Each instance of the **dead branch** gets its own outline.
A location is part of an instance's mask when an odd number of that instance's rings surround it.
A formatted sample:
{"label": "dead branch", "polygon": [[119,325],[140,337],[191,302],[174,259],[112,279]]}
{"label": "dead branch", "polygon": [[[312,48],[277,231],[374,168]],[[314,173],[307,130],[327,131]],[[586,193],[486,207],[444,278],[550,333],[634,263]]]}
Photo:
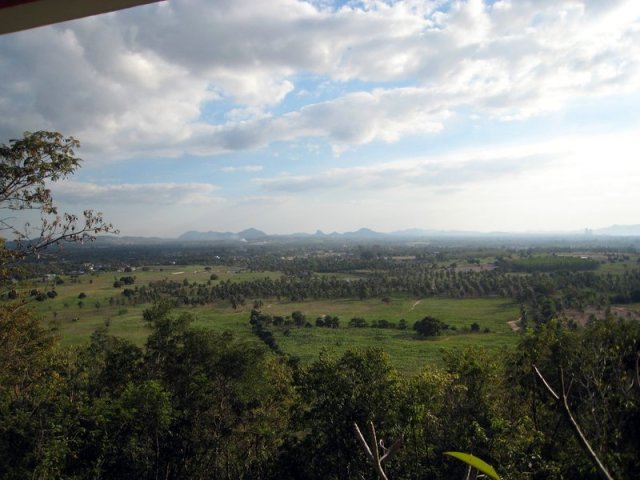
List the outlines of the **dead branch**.
{"label": "dead branch", "polygon": [[[373,422],[369,422],[369,428],[371,440],[371,444],[369,445],[364,437],[357,424],[354,421],[354,427],[357,437],[362,445],[368,458],[377,474],[380,480],[389,480],[383,469],[382,464],[397,452],[403,444],[403,439],[399,438],[388,448],[385,447],[383,441],[378,442]],[[380,456],[379,446],[382,450],[382,456]]]}
{"label": "dead branch", "polygon": [[533,365],[534,372],[541,381],[549,393],[560,407],[564,415],[571,425],[573,429],[576,438],[596,468],[600,477],[604,480],[614,480],[593,449],[582,431],[577,421],[571,412],[568,402],[565,386],[563,370],[561,368],[561,378],[562,398],[555,392],[535,365]]}

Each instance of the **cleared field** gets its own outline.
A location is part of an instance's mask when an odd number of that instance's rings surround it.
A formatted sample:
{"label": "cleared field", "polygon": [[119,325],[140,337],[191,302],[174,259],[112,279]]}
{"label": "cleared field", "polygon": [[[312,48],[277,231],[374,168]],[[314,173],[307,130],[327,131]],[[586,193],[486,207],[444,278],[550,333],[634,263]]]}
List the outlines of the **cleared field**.
{"label": "cleared field", "polygon": [[[304,364],[316,358],[323,347],[338,354],[350,348],[379,347],[388,352],[394,365],[402,371],[415,371],[427,364],[440,363],[442,349],[454,349],[474,345],[497,351],[515,345],[518,335],[514,333],[506,322],[517,318],[519,311],[517,306],[502,299],[487,298],[477,299],[459,299],[429,298],[418,300],[410,298],[393,297],[390,303],[384,303],[377,299],[361,300],[312,301],[300,303],[266,304],[261,311],[275,315],[287,315],[296,309],[305,313],[312,324],[318,316],[326,314],[337,315],[341,320],[341,328],[296,328],[270,327],[281,348],[289,354],[298,356]],[[414,322],[430,314],[457,328],[457,332],[445,332],[440,336],[429,339],[419,339],[411,328]],[[406,330],[369,328],[350,328],[347,321],[354,316],[364,317],[368,321],[384,319],[397,323],[403,317],[410,327]],[[491,333],[473,333],[466,331],[474,321],[479,323],[481,332],[487,327]]]}
{"label": "cleared field", "polygon": [[[55,286],[55,279],[33,279],[21,285],[19,290],[25,297],[32,288],[44,292],[54,289],[58,295],[41,302],[29,299],[29,305],[45,324],[57,329],[62,338],[62,343],[68,345],[76,345],[88,342],[91,335],[97,328],[108,325],[112,334],[125,337],[141,345],[149,334],[142,318],[142,312],[149,304],[120,306],[110,304],[110,299],[119,297],[124,289],[147,284],[164,279],[202,283],[206,283],[213,273],[218,276],[218,280],[211,281],[214,285],[225,280],[241,281],[267,277],[278,278],[281,274],[277,272],[247,272],[227,267],[212,267],[207,271],[203,265],[170,265],[129,272],[94,272],[76,277],[62,276],[63,283]],[[124,276],[135,276],[135,284],[114,289],[114,282]],[[218,306],[224,314],[227,304]],[[248,318],[248,312],[243,315]]]}
{"label": "cleared field", "polygon": [[378,347],[384,349],[390,356],[391,362],[402,372],[415,372],[427,365],[441,364],[442,350],[460,349],[469,346],[480,346],[495,352],[513,347],[517,339],[517,335],[513,333],[471,333],[452,335],[444,335],[429,339],[417,339],[412,330],[403,331],[386,329],[356,328],[324,329],[315,328],[303,328],[294,331],[292,328],[286,337],[281,329],[273,330],[275,336],[282,349],[287,353],[298,356],[304,364],[315,359],[323,348],[338,354],[353,348]]}
{"label": "cleared field", "polygon": [[[419,300],[405,297],[392,297],[388,304],[377,299],[359,300],[353,299],[294,302],[265,302],[260,311],[274,315],[289,316],[294,311],[302,311],[312,325],[317,317],[328,314],[340,317],[341,325],[337,329],[314,327],[269,327],[282,350],[291,355],[298,356],[303,363],[314,361],[323,348],[339,354],[351,348],[380,347],[389,353],[392,361],[397,368],[406,372],[417,371],[425,365],[441,362],[441,349],[457,349],[474,345],[497,351],[512,347],[518,339],[518,334],[513,332],[507,321],[516,319],[519,312],[518,306],[499,298],[464,299],[427,298]],[[230,331],[242,338],[254,338],[249,323],[250,305],[235,311],[225,303],[209,307],[199,307],[190,309],[197,317],[194,326],[221,331]],[[411,327],[413,323],[427,315],[434,316],[457,328],[455,332],[446,332],[441,336],[430,339],[418,339]],[[410,327],[406,330],[370,328],[352,328],[347,326],[350,319],[355,316],[362,317],[368,321],[384,319],[395,323],[404,318]],[[480,325],[480,333],[471,333],[468,329],[474,321]],[[491,333],[481,333],[486,327]]]}
{"label": "cleared field", "polygon": [[[262,313],[287,317],[294,311],[303,311],[312,327],[270,327],[282,351],[299,357],[304,364],[316,358],[322,349],[328,349],[338,354],[350,348],[381,347],[389,353],[394,364],[403,371],[414,371],[425,365],[439,362],[442,348],[453,349],[473,345],[479,345],[495,351],[515,345],[518,337],[506,322],[516,319],[519,312],[517,306],[503,298],[478,298],[466,299],[428,298],[418,299],[405,296],[394,296],[385,301],[378,299],[366,299],[311,300],[299,302],[263,300]],[[220,281],[239,281],[265,277],[278,278],[279,272],[245,272],[226,267],[215,267],[206,271],[201,265],[181,266],[172,265],[128,272],[92,273],[75,278],[63,277],[64,283],[55,286],[57,297],[40,302],[31,300],[30,305],[41,318],[42,322],[57,329],[65,345],[84,345],[96,329],[108,325],[111,334],[124,337],[140,345],[144,343],[149,331],[142,318],[142,312],[149,304],[120,306],[109,299],[118,298],[125,287],[115,289],[112,283],[123,276],[135,276],[135,287],[163,279],[204,283],[215,273]],[[251,341],[260,342],[250,329],[249,318],[252,302],[248,299],[247,304],[235,310],[226,302],[217,302],[206,306],[184,307],[177,310],[193,313],[195,327],[220,331],[231,331],[237,336]],[[411,327],[414,322],[429,314],[456,328],[431,339],[418,339]],[[377,320],[386,320],[397,324],[403,318],[409,329],[349,328],[348,323],[352,317],[363,317],[370,323]],[[53,287],[54,279],[36,279],[22,286],[23,293],[33,288],[46,292]],[[341,325],[336,329],[315,327],[315,319],[324,315],[339,316]],[[473,322],[480,326],[480,333],[472,333],[468,330]]]}

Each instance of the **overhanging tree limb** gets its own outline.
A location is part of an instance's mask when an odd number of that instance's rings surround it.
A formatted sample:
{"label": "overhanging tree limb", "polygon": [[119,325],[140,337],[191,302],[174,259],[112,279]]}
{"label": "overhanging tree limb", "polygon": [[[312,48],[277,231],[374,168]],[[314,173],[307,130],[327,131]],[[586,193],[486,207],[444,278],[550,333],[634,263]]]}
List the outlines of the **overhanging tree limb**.
{"label": "overhanging tree limb", "polygon": [[39,211],[41,216],[39,225],[31,227],[28,222],[19,227],[17,218],[11,217],[0,218],[0,236],[8,235],[9,239],[14,241],[14,245],[10,250],[0,244],[6,254],[1,256],[1,264],[35,254],[53,244],[92,240],[96,234],[106,232],[117,232],[112,225],[103,221],[102,214],[89,210],[84,210],[83,215],[59,214],[55,205],[49,187],[50,183],[64,179],[76,171],[82,161],[74,155],[79,142],[72,137],[65,137],[57,132],[40,131],[34,133],[26,132],[21,139],[11,140],[8,145],[0,144],[0,210],[20,211],[29,210]]}

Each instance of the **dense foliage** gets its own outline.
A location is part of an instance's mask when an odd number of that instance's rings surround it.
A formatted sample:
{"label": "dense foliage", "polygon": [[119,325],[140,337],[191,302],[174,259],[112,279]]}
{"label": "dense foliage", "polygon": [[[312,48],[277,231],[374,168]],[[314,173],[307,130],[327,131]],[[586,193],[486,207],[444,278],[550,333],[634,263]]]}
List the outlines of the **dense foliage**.
{"label": "dense foliage", "polygon": [[600,263],[590,258],[584,258],[568,255],[552,255],[548,256],[544,256],[531,256],[523,258],[511,259],[499,258],[496,263],[501,269],[517,272],[542,272],[565,271],[585,271],[596,270]]}
{"label": "dense foliage", "polygon": [[257,344],[240,342],[230,335],[192,329],[190,315],[173,313],[164,303],[144,312],[151,334],[142,349],[101,329],[87,347],[65,350],[22,309],[4,303],[1,312],[0,359],[4,368],[0,373],[0,469],[6,478],[274,478],[345,479],[370,477],[372,473],[353,431],[353,422],[374,421],[381,438],[389,442],[403,435],[406,444],[387,468],[391,478],[461,478],[463,467],[441,455],[448,450],[468,451],[494,464],[503,478],[592,478],[595,471],[578,445],[571,429],[531,370],[534,363],[558,390],[560,369],[570,384],[568,400],[595,450],[617,478],[640,478],[640,391],[637,362],[640,349],[640,323],[604,318],[572,331],[555,320],[525,334],[514,354],[494,358],[478,348],[444,355],[444,368],[429,368],[412,377],[401,377],[381,350],[350,351],[338,358],[325,353],[308,367],[301,367]]}

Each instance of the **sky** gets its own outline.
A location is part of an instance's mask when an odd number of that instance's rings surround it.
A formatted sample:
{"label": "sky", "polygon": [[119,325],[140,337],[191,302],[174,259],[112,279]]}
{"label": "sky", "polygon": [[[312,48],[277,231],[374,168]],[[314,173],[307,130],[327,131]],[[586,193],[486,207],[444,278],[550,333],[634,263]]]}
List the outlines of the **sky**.
{"label": "sky", "polygon": [[251,226],[272,233],[352,231],[364,227],[386,232],[410,228],[521,232],[566,231],[640,222],[640,3],[636,0],[513,0],[423,1],[171,0],[0,37],[0,144],[21,136],[23,131],[54,130],[80,139],[82,166],[74,175],[51,186],[56,203],[66,211],[98,210],[125,235],[175,237],[188,230],[240,231]]}

